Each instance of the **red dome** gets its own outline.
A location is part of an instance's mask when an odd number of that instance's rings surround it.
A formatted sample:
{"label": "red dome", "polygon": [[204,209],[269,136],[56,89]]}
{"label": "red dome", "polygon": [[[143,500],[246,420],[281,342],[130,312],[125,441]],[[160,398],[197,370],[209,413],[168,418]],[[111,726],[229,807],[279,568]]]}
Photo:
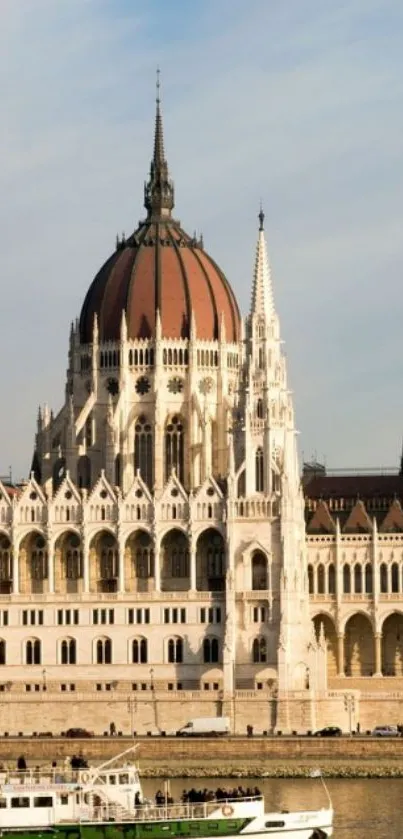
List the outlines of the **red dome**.
{"label": "red dome", "polygon": [[240,315],[235,297],[225,276],[196,240],[190,237],[170,218],[145,221],[129,239],[118,245],[115,253],[108,259],[95,278],[86,296],[80,318],[80,339],[82,343],[91,343],[94,318],[97,314],[100,340],[119,340],[122,310],[126,313],[128,337],[132,339],[155,337],[156,314],[159,309],[163,338],[189,338],[192,313],[195,321],[197,338],[211,340],[219,338],[221,318],[225,321],[226,341],[237,342],[240,332]]}
{"label": "red dome", "polygon": [[174,190],[164,155],[162,125],[158,98],[157,107],[154,150],[149,179],[145,186],[145,206],[148,212],[147,218],[132,236],[117,244],[117,248],[98,273],[90,287],[85,299],[80,318],[80,343],[92,343],[94,315],[98,318],[99,337],[100,341],[119,340],[122,312],[126,312],[128,339],[154,338],[158,310],[161,318],[162,336],[166,338],[189,338],[192,314],[195,322],[197,339],[218,340],[222,318],[224,322],[227,342],[237,342],[240,336],[240,314],[234,294],[223,273],[195,239],[188,236],[170,215],[174,204]]}

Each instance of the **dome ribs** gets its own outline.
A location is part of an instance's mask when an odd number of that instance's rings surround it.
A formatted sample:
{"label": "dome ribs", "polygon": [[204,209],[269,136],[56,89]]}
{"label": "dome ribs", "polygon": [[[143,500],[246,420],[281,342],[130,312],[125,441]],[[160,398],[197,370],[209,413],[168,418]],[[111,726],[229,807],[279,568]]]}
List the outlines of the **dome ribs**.
{"label": "dome ribs", "polygon": [[[219,336],[219,317],[217,307],[216,299],[213,293],[212,284],[208,273],[202,263],[196,250],[192,250],[192,254],[198,265],[200,270],[204,276],[207,287],[209,294],[214,318],[213,333],[213,337],[216,341]],[[198,320],[196,315],[196,329]]]}
{"label": "dome ribs", "polygon": [[239,327],[241,318],[237,302],[235,296],[229,283],[225,276],[217,264],[211,256],[204,251],[199,251],[199,258],[203,263],[207,262],[209,266],[214,269],[211,276],[222,281],[216,283],[215,292],[216,296],[221,296],[221,291],[225,291],[227,306],[223,309],[219,306],[220,311],[224,311],[224,316],[229,314],[232,324],[231,335],[229,329],[229,324],[225,318],[227,337],[227,341],[238,341],[240,336],[240,329]]}
{"label": "dome ribs", "polygon": [[186,334],[181,334],[181,337],[185,337],[189,338],[190,332],[191,309],[192,309],[187,279],[183,261],[180,254],[177,242],[172,234],[171,229],[167,228],[167,232],[177,257],[180,269],[186,303],[186,323],[182,323],[182,328],[181,332]]}

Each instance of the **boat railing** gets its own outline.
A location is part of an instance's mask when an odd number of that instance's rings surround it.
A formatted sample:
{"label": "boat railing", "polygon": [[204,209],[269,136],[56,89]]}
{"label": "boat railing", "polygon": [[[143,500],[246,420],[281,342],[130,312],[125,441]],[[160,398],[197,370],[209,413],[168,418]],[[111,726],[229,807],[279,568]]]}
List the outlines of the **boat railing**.
{"label": "boat railing", "polygon": [[63,784],[68,785],[83,784],[83,772],[80,770],[73,770],[61,768],[55,768],[50,770],[45,768],[37,767],[38,768],[23,770],[0,770],[0,787],[9,785],[14,786],[24,785],[27,786],[39,786],[48,787]]}
{"label": "boat railing", "polygon": [[91,813],[86,816],[82,817],[81,821],[111,822],[132,821],[130,822],[159,821],[182,819],[205,819],[214,815],[218,818],[238,817],[236,811],[240,804],[262,802],[262,795],[246,797],[219,799],[197,802],[185,802],[157,805],[152,802],[148,802],[135,806],[130,810],[119,804],[103,802],[93,808]]}

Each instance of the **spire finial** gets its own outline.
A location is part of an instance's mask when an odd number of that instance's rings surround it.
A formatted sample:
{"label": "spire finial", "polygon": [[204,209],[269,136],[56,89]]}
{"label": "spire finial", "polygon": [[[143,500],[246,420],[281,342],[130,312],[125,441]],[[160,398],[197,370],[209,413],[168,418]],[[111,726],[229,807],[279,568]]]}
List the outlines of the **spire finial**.
{"label": "spire finial", "polygon": [[145,185],[145,194],[144,203],[148,213],[148,218],[154,217],[169,216],[174,205],[174,189],[173,184],[169,176],[168,166],[165,158],[163,136],[163,127],[162,123],[160,91],[161,86],[160,77],[160,70],[158,66],[156,73],[156,110],[154,144],[153,157],[151,163],[149,180]]}
{"label": "spire finial", "polygon": [[264,223],[265,215],[263,210],[262,201],[260,201],[260,210],[258,215],[259,221],[259,230],[262,231],[264,230]]}
{"label": "spire finial", "polygon": [[156,76],[156,102],[158,107],[160,104],[160,85],[161,87],[160,80],[160,69],[161,68],[157,67]]}

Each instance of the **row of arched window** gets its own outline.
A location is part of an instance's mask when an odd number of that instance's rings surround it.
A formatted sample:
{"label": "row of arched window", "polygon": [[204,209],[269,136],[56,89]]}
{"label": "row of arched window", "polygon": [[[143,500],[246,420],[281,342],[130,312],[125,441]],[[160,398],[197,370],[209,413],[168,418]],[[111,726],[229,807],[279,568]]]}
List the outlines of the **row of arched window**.
{"label": "row of arched window", "polygon": [[[352,565],[344,564],[342,570],[342,589],[344,594],[373,594],[373,567],[371,562],[363,564],[359,563]],[[335,565],[332,563],[327,566],[319,564],[315,569],[313,565],[308,565],[308,582],[310,594],[327,594],[334,595],[336,591],[336,578]],[[379,567],[379,587],[380,593],[403,593],[403,566],[395,562],[390,564],[382,563]]]}
{"label": "row of arched window", "polygon": [[[110,638],[104,637],[96,640],[93,646],[93,664],[113,664],[113,644]],[[149,641],[143,637],[133,639],[130,644],[130,661],[134,664],[145,664],[149,662]],[[67,638],[59,642],[59,663],[63,665],[77,665],[77,641],[73,638]],[[219,639],[215,637],[207,637],[203,639],[202,650],[202,663],[220,663],[221,646]],[[29,665],[42,665],[42,641],[34,638],[26,641],[25,647],[24,664]],[[168,663],[184,663],[184,640],[178,637],[168,639],[166,646],[166,659]],[[268,661],[268,652],[267,641],[265,637],[259,636],[252,641],[252,662],[257,663],[263,663]],[[0,639],[0,665],[6,665],[6,640]]]}

